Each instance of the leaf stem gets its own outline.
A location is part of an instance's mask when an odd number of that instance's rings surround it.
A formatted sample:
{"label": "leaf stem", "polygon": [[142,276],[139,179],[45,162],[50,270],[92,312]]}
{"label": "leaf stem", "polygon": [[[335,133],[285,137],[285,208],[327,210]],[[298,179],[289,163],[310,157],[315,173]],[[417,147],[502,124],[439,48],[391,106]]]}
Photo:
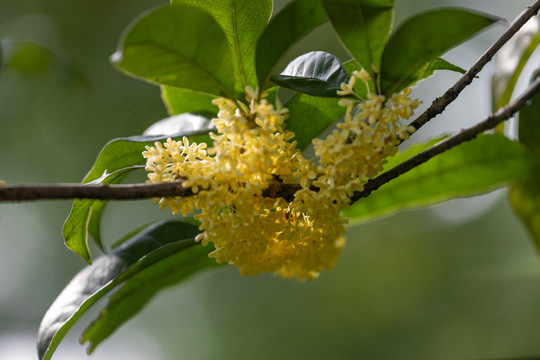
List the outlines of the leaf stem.
{"label": "leaf stem", "polygon": [[537,0],[534,4],[529,7],[507,30],[473,65],[457,82],[440,97],[435,99],[430,107],[422,114],[410,124],[417,130],[435,117],[443,112],[448,105],[456,99],[463,89],[471,83],[476,76],[493,57],[503,45],[519,31],[527,21],[538,13],[540,9],[540,0]]}

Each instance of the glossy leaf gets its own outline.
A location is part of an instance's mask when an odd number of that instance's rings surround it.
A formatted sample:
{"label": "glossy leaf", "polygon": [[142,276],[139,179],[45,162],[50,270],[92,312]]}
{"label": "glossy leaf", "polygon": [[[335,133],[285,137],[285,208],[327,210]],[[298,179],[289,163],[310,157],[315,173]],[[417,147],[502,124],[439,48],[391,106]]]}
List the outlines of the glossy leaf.
{"label": "glossy leaf", "polygon": [[222,29],[210,14],[192,6],[176,5],[162,7],[148,13],[139,19],[129,27],[123,35],[118,51],[111,58],[113,64],[126,73],[153,83],[190,89],[220,96],[234,98],[234,71],[231,53],[227,39]]}
{"label": "glossy leaf", "polygon": [[[236,98],[244,101],[244,95],[246,85],[256,88],[258,83],[255,66],[256,48],[257,41],[267,24],[270,18],[272,10],[272,0],[217,0],[211,1],[189,0],[172,0],[171,4],[188,4],[197,7],[210,13],[221,27],[226,35],[229,46],[232,51],[232,57],[234,70]],[[206,37],[206,41],[211,40]]]}
{"label": "glossy leaf", "polygon": [[123,324],[136,314],[160,291],[170,286],[175,285],[183,281],[188,277],[202,270],[220,265],[215,260],[208,257],[209,250],[214,249],[195,244],[188,250],[175,253],[166,258],[162,258],[156,263],[126,280],[120,288],[111,297],[108,303],[103,309],[98,316],[85,331],[80,339],[81,343],[89,343],[88,352],[92,353],[96,346],[118,329]]}
{"label": "glossy leaf", "polygon": [[[539,169],[538,163],[520,143],[511,140],[501,135],[481,135],[475,139],[448,150],[425,163],[391,181],[372,193],[369,197],[361,199],[343,212],[354,221],[362,221],[390,214],[399,210],[422,207],[442,202],[449,199],[459,197],[467,197],[491,191],[508,183],[525,177]],[[389,163],[386,168],[393,166],[434,143],[432,142],[425,145],[416,146],[398,156]]]}
{"label": "glossy leaf", "polygon": [[169,114],[170,115],[177,115],[185,113],[211,113],[216,115],[218,111],[218,107],[212,104],[212,100],[217,97],[206,93],[194,91],[189,89],[185,89],[168,86],[161,86],[161,96]]}
{"label": "glossy leaf", "polygon": [[373,77],[379,72],[383,50],[388,40],[393,21],[394,7],[394,0],[322,0],[333,26],[341,40],[349,51],[354,57]]}
{"label": "glossy leaf", "polygon": [[256,68],[260,88],[265,89],[272,85],[269,81],[280,61],[294,45],[314,29],[328,20],[327,14],[319,0],[294,0],[289,3],[271,19],[268,25],[261,35],[257,45],[256,54]]}
{"label": "glossy leaf", "polygon": [[[145,160],[141,155],[147,145],[153,145],[157,141],[164,141],[168,136],[135,136],[131,137],[115,139],[106,144],[98,156],[92,168],[81,183],[88,183],[100,178],[105,173],[113,173],[121,169],[127,169],[137,165],[144,165]],[[88,247],[87,230],[95,241],[101,248],[100,224],[100,220],[102,213],[107,201],[94,200],[88,199],[76,199],[73,204],[71,211],[64,225],[63,234],[65,240],[66,246],[81,256],[89,263],[91,263],[91,256]],[[210,142],[211,140],[207,134],[187,133],[186,135],[191,141],[200,142]],[[120,182],[123,178],[116,178],[115,181]]]}
{"label": "glossy leaf", "polygon": [[314,51],[300,56],[292,61],[288,65],[280,75],[275,75],[271,77],[271,81],[280,86],[315,96],[328,97],[337,97],[337,91],[341,89],[341,82],[349,82],[349,77],[345,69],[337,57],[326,52],[318,51]]}
{"label": "glossy leaf", "polygon": [[[84,258],[89,264],[91,261],[91,256],[88,248],[87,233],[89,226],[90,215],[93,210],[99,212],[103,211],[105,201],[101,201],[92,199],[75,199],[73,203],[71,211],[63,226],[63,236],[67,247]],[[101,177],[88,183],[97,184],[117,184],[121,182],[129,172],[133,171],[137,167],[133,166],[117,170],[109,174],[105,172]],[[103,250],[103,245],[99,236],[93,238],[101,250]],[[95,227],[99,227],[99,223],[93,223],[94,231]]]}
{"label": "glossy leaf", "polygon": [[197,132],[208,132],[215,128],[212,123],[213,114],[209,113],[183,113],[178,115],[174,115],[159,121],[153,124],[144,131],[143,135],[148,136],[169,136],[172,134],[183,134]]}
{"label": "glossy leaf", "polygon": [[[509,195],[510,202],[514,210],[526,226],[533,239],[538,250],[540,251],[540,173],[535,173],[528,178],[517,182],[512,185]],[[533,99],[520,110],[519,117],[519,140],[526,146],[540,164],[540,95],[536,94]]]}
{"label": "glossy leaf", "polygon": [[298,93],[285,104],[285,107],[289,109],[289,117],[286,124],[286,129],[295,133],[295,137],[293,140],[297,141],[297,148],[304,149],[310,144],[312,139],[318,136],[344,114],[346,108],[338,105],[338,99],[330,98],[314,97],[306,94]]}
{"label": "glossy leaf", "polygon": [[380,84],[382,93],[388,95],[398,92],[409,84],[413,83],[415,74],[429,62],[494,23],[498,19],[488,15],[456,8],[450,8],[429,11],[419,14],[406,21],[393,33],[383,53],[382,59]]}
{"label": "glossy leaf", "polygon": [[[50,359],[56,348],[71,326],[96,302],[116,287],[133,277],[140,276],[146,271],[153,272],[152,267],[166,261],[171,257],[176,257],[179,253],[183,253],[182,262],[175,263],[178,268],[184,268],[188,272],[194,261],[202,261],[192,269],[196,271],[201,269],[203,263],[201,257],[204,252],[208,253],[212,248],[202,246],[194,242],[194,238],[199,232],[197,226],[178,221],[168,220],[149,226],[109,253],[98,258],[93,265],[85,268],[74,277],[53,303],[44,316],[39,329],[37,344],[39,358],[43,360]],[[207,266],[214,266],[215,262],[207,258]]]}

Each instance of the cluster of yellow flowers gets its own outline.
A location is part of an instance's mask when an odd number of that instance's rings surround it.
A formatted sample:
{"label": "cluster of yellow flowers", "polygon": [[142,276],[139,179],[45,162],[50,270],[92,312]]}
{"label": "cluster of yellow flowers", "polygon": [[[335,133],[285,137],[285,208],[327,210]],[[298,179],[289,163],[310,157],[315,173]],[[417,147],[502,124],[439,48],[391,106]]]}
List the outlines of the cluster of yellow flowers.
{"label": "cluster of yellow flowers", "polygon": [[[361,190],[366,180],[380,171],[386,157],[396,152],[399,139],[405,139],[414,129],[398,125],[398,118],[408,119],[419,102],[408,98],[409,90],[393,96],[386,102],[383,96],[370,94],[367,101],[342,98],[339,103],[346,107],[345,118],[325,140],[313,140],[318,161],[307,161],[296,146],[293,133],[285,129],[286,109],[278,110],[256,91],[247,87],[247,104],[222,98],[214,100],[220,111],[213,121],[218,134],[210,133],[214,146],[208,149],[206,143],[190,144],[187,138],[177,142],[169,138],[165,144],[157,143],[142,154],[146,158],[149,181],[155,183],[182,180],[185,187],[191,188],[194,195],[189,197],[172,197],[157,199],[161,208],[170,207],[173,212],[185,215],[200,210],[194,217],[200,221],[202,233],[195,239],[205,245],[212,241],[216,249],[210,255],[220,263],[227,262],[236,265],[243,274],[255,275],[261,272],[272,272],[284,277],[312,278],[335,264],[345,242],[343,236],[347,220],[341,217],[340,208],[348,205],[349,197],[356,191]],[[266,197],[262,194],[274,181],[299,186],[291,203],[280,197],[274,198]],[[349,96],[357,78],[367,81],[365,72],[355,72],[349,84],[343,84],[340,95]]]}

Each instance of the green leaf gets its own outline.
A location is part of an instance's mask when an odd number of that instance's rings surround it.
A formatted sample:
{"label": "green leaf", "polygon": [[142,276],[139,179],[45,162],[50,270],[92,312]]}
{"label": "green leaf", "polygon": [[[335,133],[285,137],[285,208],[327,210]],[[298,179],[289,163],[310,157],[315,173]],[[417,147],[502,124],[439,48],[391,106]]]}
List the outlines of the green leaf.
{"label": "green leaf", "polygon": [[[539,164],[522,145],[501,135],[480,135],[475,139],[448,150],[382,186],[368,197],[361,199],[342,212],[354,221],[363,221],[390,214],[399,210],[422,207],[442,202],[449,199],[460,197],[468,197],[491,191],[508,183],[527,176],[539,168]],[[430,143],[416,146],[392,159],[385,168],[387,169],[434,144]]]}
{"label": "green leaf", "polygon": [[191,247],[188,251],[181,251],[165,258],[127,279],[121,287],[111,297],[107,305],[102,310],[99,315],[84,332],[80,340],[83,343],[89,342],[88,353],[92,353],[96,346],[109,336],[123,324],[136,314],[160,291],[170,286],[175,285],[183,281],[188,277],[202,270],[220,265],[215,260],[208,257],[209,250],[214,250],[200,245]]}
{"label": "green leaf", "polygon": [[493,111],[505,106],[509,103],[516,84],[528,61],[536,49],[540,44],[540,33],[538,30],[540,27],[540,18],[534,17],[529,20],[527,24],[518,31],[505,45],[497,54],[495,65],[495,72],[492,78],[492,97]]}
{"label": "green leaf", "polygon": [[54,58],[53,53],[45,47],[39,44],[32,42],[21,42],[16,45],[14,49],[12,49],[13,54],[5,66],[12,69],[29,74],[42,75],[48,74],[51,70]]}
{"label": "green leaf", "polygon": [[[87,232],[89,225],[90,215],[96,204],[95,210],[101,213],[105,202],[92,199],[75,199],[72,206],[70,213],[63,226],[63,236],[65,241],[65,245],[70,249],[81,256],[89,263],[91,262],[91,256],[88,247],[87,236]],[[100,178],[87,183],[98,184],[118,184],[124,179],[126,175],[137,167],[134,166],[114,171],[110,174],[105,172]],[[93,238],[101,250],[103,250],[102,239],[98,236]],[[93,223],[93,232],[97,230],[99,235],[99,229],[94,228],[99,227],[99,223]]]}
{"label": "green leaf", "polygon": [[433,75],[436,70],[447,70],[457,72],[462,74],[466,74],[466,70],[460,67],[450,63],[442,58],[438,57],[432,60],[431,60],[413,76],[410,79],[411,82],[405,85],[405,87],[409,87],[415,85],[419,81],[427,78]]}
{"label": "green leaf", "polygon": [[177,115],[185,113],[211,113],[216,115],[218,111],[218,107],[212,104],[212,100],[218,97],[188,89],[184,89],[168,86],[161,86],[161,96],[169,114],[170,115]]}
{"label": "green leaf", "polygon": [[[540,173],[535,173],[528,178],[514,183],[511,187],[509,194],[510,203],[516,213],[526,226],[533,239],[538,250],[540,251]],[[540,161],[540,95],[536,94],[532,100],[521,109],[519,115],[519,141],[524,144],[535,157],[537,161]],[[540,72],[534,75],[540,77]]]}
{"label": "green leaf", "polygon": [[211,14],[224,31],[226,35],[229,46],[232,51],[235,81],[236,98],[242,100],[244,99],[245,86],[248,85],[255,89],[258,83],[255,66],[256,48],[257,41],[265,28],[270,18],[272,10],[272,0],[217,0],[211,1],[189,0],[172,0],[171,4],[188,4],[204,10]]}
{"label": "green leaf", "polygon": [[528,179],[516,182],[511,187],[509,193],[509,200],[511,205],[515,212],[527,228],[534,242],[536,248],[540,253],[540,176],[537,174]]}
{"label": "green leaf", "polygon": [[132,24],[124,33],[117,52],[111,57],[111,61],[121,70],[131,75],[156,84],[167,85],[199,91],[234,99],[234,71],[230,48],[224,32],[211,15],[204,11],[192,6],[180,5],[162,7],[147,13]]}
{"label": "green leaf", "polygon": [[327,21],[328,17],[320,1],[316,0],[296,0],[289,3],[279,12],[273,17],[261,35],[257,45],[256,54],[256,69],[260,88],[265,89],[271,86],[269,80],[275,69],[280,61],[294,45],[315,28]]}
{"label": "green leaf", "polygon": [[279,75],[275,75],[271,77],[271,81],[280,86],[315,96],[326,97],[338,97],[336,92],[341,89],[341,82],[349,82],[349,76],[338,58],[333,55],[326,52],[319,51],[315,51],[304,54],[298,57],[288,64],[284,71]]}
{"label": "green leaf", "polygon": [[[197,226],[183,222],[170,220],[149,226],[109,253],[98,258],[93,265],[87,267],[77,274],[56,299],[43,317],[38,333],[37,346],[40,360],[50,359],[62,339],[74,323],[96,302],[116,287],[132,278],[140,276],[147,271],[151,274],[155,274],[154,266],[158,265],[157,269],[161,269],[160,262],[169,263],[168,259],[172,257],[178,260],[174,265],[179,269],[184,267],[184,271],[178,280],[184,279],[186,275],[215,265],[215,261],[207,257],[208,252],[212,251],[212,247],[204,247],[194,242],[194,238],[199,232]],[[206,264],[201,258],[206,256]]]}
{"label": "green leaf", "polygon": [[[523,143],[540,161],[540,95],[536,94],[531,100],[520,109],[519,116],[519,125],[518,134],[520,142]],[[534,74],[533,79],[540,76],[540,69]]]}
{"label": "green leaf", "polygon": [[338,118],[344,114],[346,108],[338,105],[338,99],[330,98],[314,97],[306,94],[298,93],[285,104],[285,107],[289,109],[289,117],[287,121],[286,128],[295,133],[295,140],[299,149],[304,149],[310,144],[312,139],[318,136],[327,128],[335,122]]}
{"label": "green leaf", "polygon": [[215,114],[202,112],[200,113],[183,113],[178,115],[174,115],[156,122],[149,127],[144,131],[143,135],[148,136],[166,136],[170,137],[179,134],[187,134],[195,132],[202,133],[208,132],[215,128],[212,123],[212,119]]}
{"label": "green leaf", "polygon": [[[131,137],[114,139],[105,145],[98,156],[92,168],[81,183],[88,183],[100,178],[104,174],[111,174],[121,169],[126,169],[145,164],[145,159],[141,156],[146,146],[152,146],[157,141],[165,141],[168,136],[135,136]],[[75,199],[71,211],[64,225],[63,232],[66,246],[81,256],[89,263],[91,263],[91,256],[88,247],[87,229],[98,245],[102,247],[100,232],[100,219],[107,201],[84,199]],[[196,133],[186,133],[191,142],[204,142],[211,143],[209,136]],[[115,178],[113,183],[119,183],[123,178]]]}
{"label": "green leaf", "polygon": [[[367,84],[362,81],[356,81],[354,87],[353,87],[356,94],[362,99],[366,100],[368,97],[368,93],[375,93],[375,88],[374,83],[372,78],[370,78]],[[359,71],[363,68],[357,60],[353,59],[344,63],[343,66],[349,75],[351,77],[354,71]]]}
{"label": "green leaf", "polygon": [[429,11],[417,15],[404,22],[392,35],[383,53],[382,59],[380,84],[382,93],[388,96],[401,90],[409,84],[414,83],[414,77],[427,63],[481,31],[498,20],[493,16],[456,8],[448,8]]}
{"label": "green leaf", "polygon": [[371,76],[375,78],[379,71],[381,64],[381,58],[391,30],[394,11],[394,0],[322,0],[334,28],[342,41],[349,51]]}

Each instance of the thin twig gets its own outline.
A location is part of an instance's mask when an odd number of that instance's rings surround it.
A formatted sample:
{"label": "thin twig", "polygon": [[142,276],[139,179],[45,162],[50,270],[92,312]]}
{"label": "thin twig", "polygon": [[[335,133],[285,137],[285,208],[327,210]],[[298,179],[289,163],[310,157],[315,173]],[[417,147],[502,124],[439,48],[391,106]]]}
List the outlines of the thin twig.
{"label": "thin twig", "polygon": [[492,129],[501,122],[509,118],[514,114],[529,100],[536,94],[540,92],[540,77],[538,77],[521,95],[505,107],[500,109],[485,120],[473,126],[445,139],[428,149],[414,156],[393,168],[370,180],[366,183],[363,191],[359,192],[355,192],[351,199],[351,203],[368,196],[374,191],[383,185],[434,157],[464,142],[471,140],[481,133],[487,130]]}
{"label": "thin twig", "polygon": [[417,130],[435,117],[443,112],[448,105],[456,99],[463,89],[471,83],[476,76],[493,57],[505,43],[517,33],[529,19],[536,15],[540,10],[540,0],[537,0],[534,4],[527,9],[488,50],[484,53],[462,77],[449,89],[440,97],[435,99],[430,107],[422,114],[410,124]]}

